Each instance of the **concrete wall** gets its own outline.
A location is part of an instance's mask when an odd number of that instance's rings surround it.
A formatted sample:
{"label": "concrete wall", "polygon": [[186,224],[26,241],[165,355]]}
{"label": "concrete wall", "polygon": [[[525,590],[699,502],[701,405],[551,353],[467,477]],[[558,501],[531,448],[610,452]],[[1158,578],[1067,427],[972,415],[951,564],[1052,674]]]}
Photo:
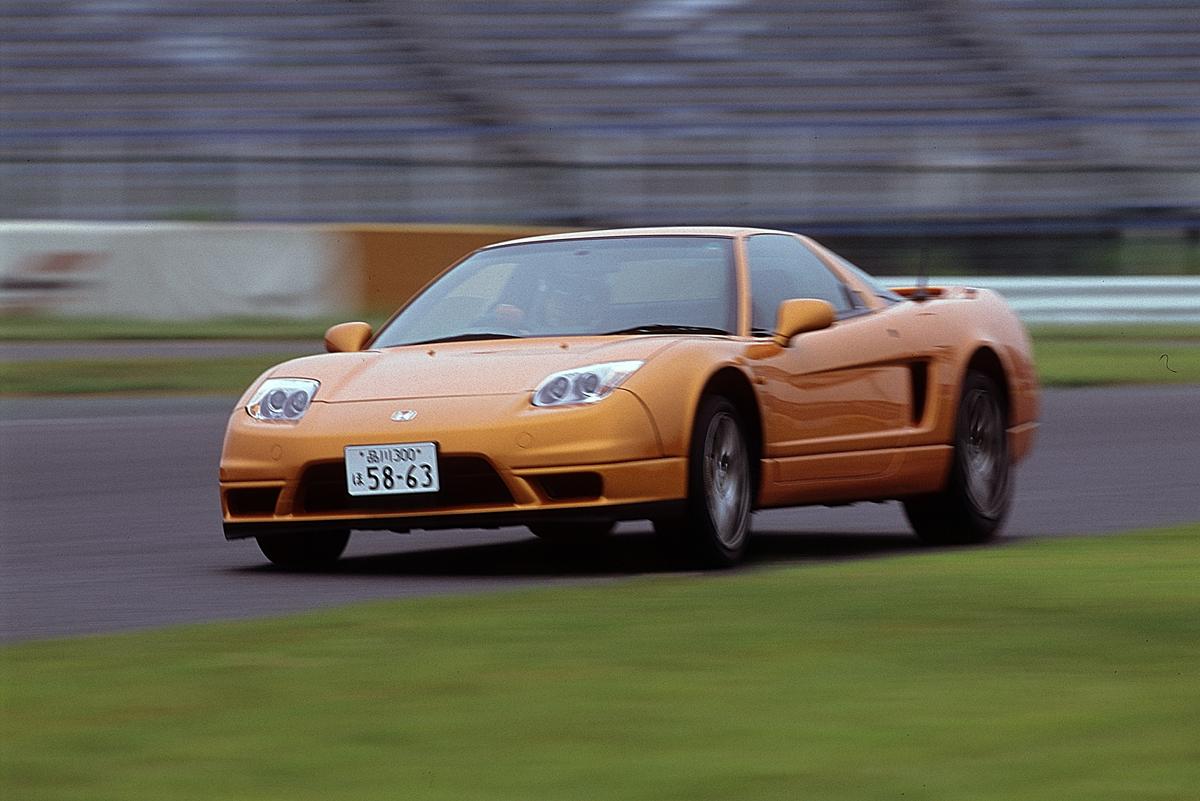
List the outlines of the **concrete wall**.
{"label": "concrete wall", "polygon": [[9,223],[0,223],[0,312],[161,319],[200,319],[218,317],[298,317],[331,315],[359,310],[385,311],[397,307],[440,271],[480,245],[541,232],[546,229],[465,226],[141,224],[77,223]]}

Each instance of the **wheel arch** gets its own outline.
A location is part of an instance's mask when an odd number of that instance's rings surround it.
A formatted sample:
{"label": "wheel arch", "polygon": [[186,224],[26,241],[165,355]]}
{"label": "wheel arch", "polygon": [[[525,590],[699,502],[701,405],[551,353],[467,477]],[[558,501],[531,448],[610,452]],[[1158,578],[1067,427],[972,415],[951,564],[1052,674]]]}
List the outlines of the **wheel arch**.
{"label": "wheel arch", "polygon": [[711,396],[724,397],[734,405],[746,428],[747,445],[751,453],[752,485],[755,489],[752,506],[756,507],[761,488],[762,461],[764,450],[763,425],[761,410],[750,379],[745,373],[735,367],[727,365],[718,369],[708,378],[695,402],[692,414],[691,426],[695,426],[695,418],[704,399]]}
{"label": "wheel arch", "polygon": [[974,350],[961,374],[959,382],[959,393],[968,373],[973,371],[981,373],[994,381],[1000,392],[1000,398],[1006,425],[1012,425],[1012,395],[1011,380],[998,352],[990,344],[981,344]]}

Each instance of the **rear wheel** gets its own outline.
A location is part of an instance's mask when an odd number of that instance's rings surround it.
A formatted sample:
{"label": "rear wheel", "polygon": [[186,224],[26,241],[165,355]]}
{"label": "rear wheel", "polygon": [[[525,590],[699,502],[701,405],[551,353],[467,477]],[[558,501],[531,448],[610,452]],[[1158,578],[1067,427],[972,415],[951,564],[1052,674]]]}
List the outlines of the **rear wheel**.
{"label": "rear wheel", "polygon": [[993,538],[1002,526],[1010,505],[1012,486],[1005,413],[1000,393],[995,381],[985,374],[972,371],[966,377],[957,414],[953,461],[947,486],[942,492],[905,500],[904,505],[907,517],[919,538],[932,544],[966,544],[983,542]]}
{"label": "rear wheel", "polygon": [[272,563],[281,567],[297,569],[311,569],[325,567],[335,562],[341,556],[348,542],[350,530],[306,534],[280,535],[258,537],[257,541],[261,551]]}
{"label": "rear wheel", "polygon": [[750,531],[751,483],[750,454],[739,415],[733,404],[723,397],[708,397],[702,401],[695,422],[691,443],[688,470],[688,495],[685,514],[681,517],[654,521],[656,533],[672,546],[682,546],[704,566],[725,567],[735,564],[744,554]]}

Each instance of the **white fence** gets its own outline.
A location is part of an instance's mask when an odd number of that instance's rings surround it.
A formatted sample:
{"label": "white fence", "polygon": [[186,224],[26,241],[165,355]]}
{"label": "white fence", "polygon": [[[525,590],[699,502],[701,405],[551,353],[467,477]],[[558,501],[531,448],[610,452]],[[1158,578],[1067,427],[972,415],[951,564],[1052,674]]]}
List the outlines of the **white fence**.
{"label": "white fence", "polygon": [[[1192,323],[1200,325],[1200,276],[1165,276],[1123,277],[937,277],[929,279],[931,284],[962,285],[991,289],[1002,294],[1026,323],[1080,324],[1099,323]],[[889,277],[885,282],[895,285],[914,285],[916,278],[901,279]]]}

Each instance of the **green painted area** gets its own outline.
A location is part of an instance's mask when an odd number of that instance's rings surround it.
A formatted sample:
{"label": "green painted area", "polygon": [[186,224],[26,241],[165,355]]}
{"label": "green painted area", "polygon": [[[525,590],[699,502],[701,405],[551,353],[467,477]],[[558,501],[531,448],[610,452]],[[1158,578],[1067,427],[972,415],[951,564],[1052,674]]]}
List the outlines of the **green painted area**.
{"label": "green painted area", "polygon": [[0,650],[0,797],[25,800],[308,799],[512,799],[823,799],[930,799],[1095,801],[1193,799],[1200,784],[1200,523],[1154,532],[1091,538],[1066,538],[817,565],[783,565],[710,577],[648,577],[594,586],[368,604],[296,616],[8,646]]}

